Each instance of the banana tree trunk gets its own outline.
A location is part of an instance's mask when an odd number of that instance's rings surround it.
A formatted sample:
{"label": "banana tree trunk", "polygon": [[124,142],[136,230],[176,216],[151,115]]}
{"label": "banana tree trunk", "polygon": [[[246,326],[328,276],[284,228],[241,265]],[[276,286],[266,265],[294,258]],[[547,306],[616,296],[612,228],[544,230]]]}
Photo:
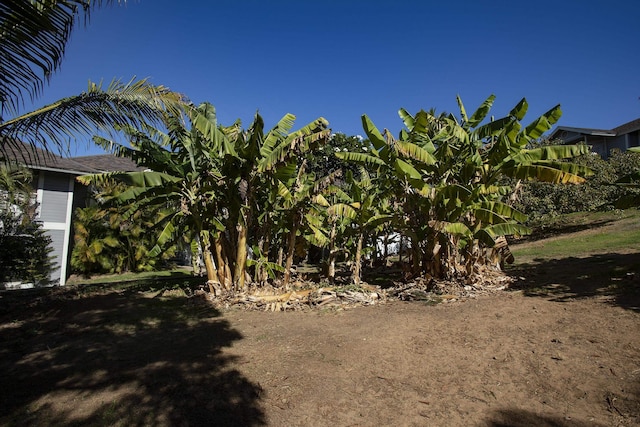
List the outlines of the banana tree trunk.
{"label": "banana tree trunk", "polygon": [[[265,257],[266,261],[270,261],[269,257],[270,251],[271,236],[271,232],[268,228],[264,235],[264,239],[260,242],[261,244],[260,250],[264,257]],[[267,282],[269,277],[267,267],[262,265],[257,273],[258,281],[263,284]]]}
{"label": "banana tree trunk", "polygon": [[421,253],[417,238],[411,237],[411,242],[412,262],[412,271],[414,274],[419,272],[420,270],[421,257]]}
{"label": "banana tree trunk", "polygon": [[218,277],[218,273],[213,260],[212,254],[209,248],[205,247],[203,250],[203,256],[206,270],[207,274],[207,281],[209,289],[212,294],[217,294],[217,288],[219,288],[220,284]]}
{"label": "banana tree trunk", "polygon": [[231,290],[231,278],[229,266],[225,259],[223,250],[222,235],[221,235],[214,241],[214,247],[218,269],[218,276],[219,280],[223,287],[227,290]]}
{"label": "banana tree trunk", "polygon": [[361,282],[361,265],[362,249],[364,238],[364,233],[360,233],[357,244],[354,262],[354,266],[352,278],[353,283],[357,286],[359,286]]}
{"label": "banana tree trunk", "polygon": [[247,255],[246,243],[247,241],[247,229],[245,225],[242,224],[237,226],[238,232],[236,262],[234,274],[234,283],[237,290],[245,290],[245,278]]}
{"label": "banana tree trunk", "polygon": [[293,264],[293,260],[295,252],[295,248],[296,236],[298,226],[297,224],[297,220],[294,220],[289,236],[288,243],[286,261],[284,276],[283,281],[283,286],[287,289],[290,279],[291,269]]}
{"label": "banana tree trunk", "polygon": [[277,264],[282,267],[283,266],[284,254],[284,249],[281,245],[278,250],[278,253]]}
{"label": "banana tree trunk", "polygon": [[327,259],[328,264],[328,268],[327,275],[329,283],[333,284],[335,280],[335,260],[337,251],[335,247],[336,229],[336,224],[334,221],[330,235],[329,251],[328,260]]}
{"label": "banana tree trunk", "polygon": [[207,275],[207,281],[209,288],[210,292],[215,295],[219,292],[220,288],[220,283],[218,279],[218,272],[215,265],[211,251],[211,247],[210,236],[205,232],[201,232],[199,238],[204,262]]}

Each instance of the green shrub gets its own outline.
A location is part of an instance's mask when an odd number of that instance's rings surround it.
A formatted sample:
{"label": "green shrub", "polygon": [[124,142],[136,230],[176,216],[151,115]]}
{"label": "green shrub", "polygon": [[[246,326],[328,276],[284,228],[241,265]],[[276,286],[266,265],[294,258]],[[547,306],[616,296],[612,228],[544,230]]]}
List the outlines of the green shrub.
{"label": "green shrub", "polygon": [[605,161],[599,156],[595,154],[584,155],[572,160],[571,162],[587,166],[594,171],[594,175],[588,178],[585,183],[576,185],[568,184],[556,184],[537,182],[524,182],[513,204],[518,209],[529,215],[530,222],[535,222],[547,216],[578,212],[613,209],[616,202],[623,196],[632,192],[637,192],[637,189],[626,188],[613,184],[620,178],[640,168],[640,153],[613,151],[609,159]]}
{"label": "green shrub", "polygon": [[15,214],[9,210],[3,210],[0,214],[0,267],[0,282],[20,281],[27,283],[32,283],[39,286],[50,284],[50,273],[55,270],[52,257],[51,238],[46,235],[40,224],[25,216]]}

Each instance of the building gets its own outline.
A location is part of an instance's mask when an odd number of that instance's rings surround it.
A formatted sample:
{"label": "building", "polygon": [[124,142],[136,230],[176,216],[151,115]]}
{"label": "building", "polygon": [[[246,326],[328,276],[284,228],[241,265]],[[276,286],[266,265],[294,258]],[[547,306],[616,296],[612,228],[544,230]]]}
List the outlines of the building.
{"label": "building", "polygon": [[74,209],[78,207],[85,207],[89,199],[88,188],[75,180],[78,176],[87,174],[118,171],[126,172],[140,170],[131,160],[117,157],[109,154],[68,158],[53,154],[27,144],[18,143],[4,145],[1,153],[6,161],[19,163],[27,167],[33,172],[34,180],[32,186],[36,192],[36,200],[38,205],[37,220],[41,222],[46,233],[52,239],[52,257],[59,268],[54,271],[51,278],[53,284],[64,285],[68,276],[73,234],[72,214]]}
{"label": "building", "polygon": [[616,149],[624,151],[632,147],[640,146],[640,119],[636,119],[610,130],[602,129],[567,127],[561,126],[557,127],[550,135],[550,140],[557,139],[561,140],[566,144],[573,144],[582,142],[592,147],[593,151],[598,154],[605,160],[609,157],[611,150]]}

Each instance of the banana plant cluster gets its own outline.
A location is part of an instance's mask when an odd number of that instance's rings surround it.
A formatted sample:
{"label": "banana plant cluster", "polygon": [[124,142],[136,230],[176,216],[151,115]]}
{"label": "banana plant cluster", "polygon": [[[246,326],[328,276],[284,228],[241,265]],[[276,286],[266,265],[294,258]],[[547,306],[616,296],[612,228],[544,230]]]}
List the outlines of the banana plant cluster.
{"label": "banana plant cluster", "polygon": [[[173,211],[155,226],[161,230],[159,240],[150,253],[160,254],[164,248],[183,239],[190,244],[193,252],[201,252],[211,290],[243,290],[251,280],[262,281],[284,272],[282,279],[286,286],[294,254],[296,238],[304,224],[314,180],[313,176],[304,172],[304,165],[297,162],[306,153],[326,141],[330,134],[327,121],[320,117],[297,131],[291,132],[296,117],[288,113],[270,131],[265,131],[263,119],[257,114],[249,129],[243,130],[239,121],[228,127],[218,124],[214,107],[206,103],[188,110],[187,117],[168,113],[163,121],[166,131],[146,126],[140,129],[124,125],[119,128],[130,140],[131,148],[99,137],[94,138],[96,143],[120,156],[127,157],[149,170],[142,172],[99,174],[80,177],[81,182],[87,184],[117,181],[128,185],[128,190],[113,196],[109,202],[129,206],[129,215],[146,206],[167,206]],[[274,259],[280,251],[276,248],[286,248],[286,269]],[[253,280],[248,268],[254,270]]]}
{"label": "banana plant cluster", "polygon": [[251,282],[262,283],[274,278],[287,287],[295,258],[311,244],[328,249],[326,275],[333,283],[338,258],[352,260],[352,283],[360,284],[363,254],[375,246],[378,235],[394,231],[410,241],[412,273],[441,277],[471,273],[486,248],[492,247],[499,236],[527,234],[529,230],[522,224],[527,217],[507,203],[514,189],[504,184],[506,177],[564,183],[581,183],[590,169],[566,161],[587,151],[585,146],[529,146],[560,118],[560,107],[555,107],[525,127],[520,124],[528,108],[524,99],[502,119],[485,121],[495,98],[491,96],[469,117],[459,97],[460,118],[423,110],[413,115],[403,109],[398,112],[405,126],[396,139],[387,130],[380,131],[366,115],[361,118],[370,146],[362,152],[335,151],[337,159],[357,165],[321,177],[307,171],[308,155],[331,139],[327,121],[321,118],[292,133],[295,116],[287,114],[270,130],[265,132],[263,120],[258,114],[248,129],[243,130],[239,121],[228,127],[218,124],[214,107],[206,103],[188,110],[186,120],[182,115],[166,114],[164,122],[166,132],[147,126],[138,129],[121,125],[132,146],[126,147],[96,136],[96,143],[149,169],[145,172],[121,173],[86,176],[81,179],[85,183],[123,182],[129,189],[113,196],[111,202],[128,206],[129,216],[144,206],[171,207],[171,213],[156,225],[161,235],[151,253],[160,254],[164,248],[183,238],[203,255],[211,290],[242,290]]}
{"label": "banana plant cluster", "polygon": [[520,123],[529,107],[525,98],[503,118],[484,123],[495,98],[491,95],[470,117],[459,97],[460,118],[420,110],[415,116],[403,109],[398,112],[406,127],[396,139],[386,130],[381,132],[365,114],[362,118],[363,127],[373,147],[368,153],[341,152],[336,154],[339,158],[364,165],[375,174],[378,188],[384,188],[396,207],[393,220],[394,227],[411,241],[413,274],[427,274],[433,277],[448,277],[457,273],[470,274],[484,248],[494,246],[497,236],[526,234],[530,231],[522,223],[527,219],[524,214],[509,206],[505,201],[514,189],[502,184],[504,176],[520,179],[534,179],[558,183],[581,183],[590,172],[588,168],[565,161],[587,152],[587,146],[545,146],[531,149],[527,147],[553,125],[561,115],[560,106],[555,107],[524,128]]}

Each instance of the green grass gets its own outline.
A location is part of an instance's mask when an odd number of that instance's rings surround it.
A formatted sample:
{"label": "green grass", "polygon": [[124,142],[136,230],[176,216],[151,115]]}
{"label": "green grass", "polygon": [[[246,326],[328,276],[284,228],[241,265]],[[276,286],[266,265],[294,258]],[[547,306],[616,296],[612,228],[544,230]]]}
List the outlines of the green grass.
{"label": "green grass", "polygon": [[70,278],[64,288],[69,291],[73,290],[79,296],[85,296],[106,291],[129,291],[160,292],[164,295],[170,295],[172,291],[183,291],[196,285],[204,283],[207,280],[201,277],[193,276],[190,270],[185,268],[172,269],[174,270],[133,273],[131,272],[120,274],[105,275],[95,276],[90,278],[74,277]]}
{"label": "green grass", "polygon": [[556,217],[546,223],[543,229],[547,231],[543,234],[538,230],[534,231],[534,236],[544,235],[545,238],[537,240],[527,240],[520,244],[513,244],[511,249],[518,263],[527,262],[536,259],[550,259],[585,256],[594,254],[624,252],[640,252],[640,210],[630,209],[626,211],[617,211],[573,214]]}
{"label": "green grass", "polygon": [[624,211],[574,214],[555,218],[544,225],[546,229],[544,233],[537,232],[532,237],[510,247],[516,259],[515,264],[507,267],[509,274],[520,279],[519,289],[529,296],[543,296],[556,301],[567,301],[583,297],[604,297],[609,302],[631,310],[640,312],[640,223],[640,211],[636,209]]}
{"label": "green grass", "polygon": [[80,285],[101,284],[138,281],[161,279],[179,279],[192,277],[190,270],[183,268],[171,269],[173,270],[142,272],[138,273],[130,272],[120,274],[102,275],[96,276],[89,278],[84,278],[79,276],[71,278],[67,281],[68,285]]}

